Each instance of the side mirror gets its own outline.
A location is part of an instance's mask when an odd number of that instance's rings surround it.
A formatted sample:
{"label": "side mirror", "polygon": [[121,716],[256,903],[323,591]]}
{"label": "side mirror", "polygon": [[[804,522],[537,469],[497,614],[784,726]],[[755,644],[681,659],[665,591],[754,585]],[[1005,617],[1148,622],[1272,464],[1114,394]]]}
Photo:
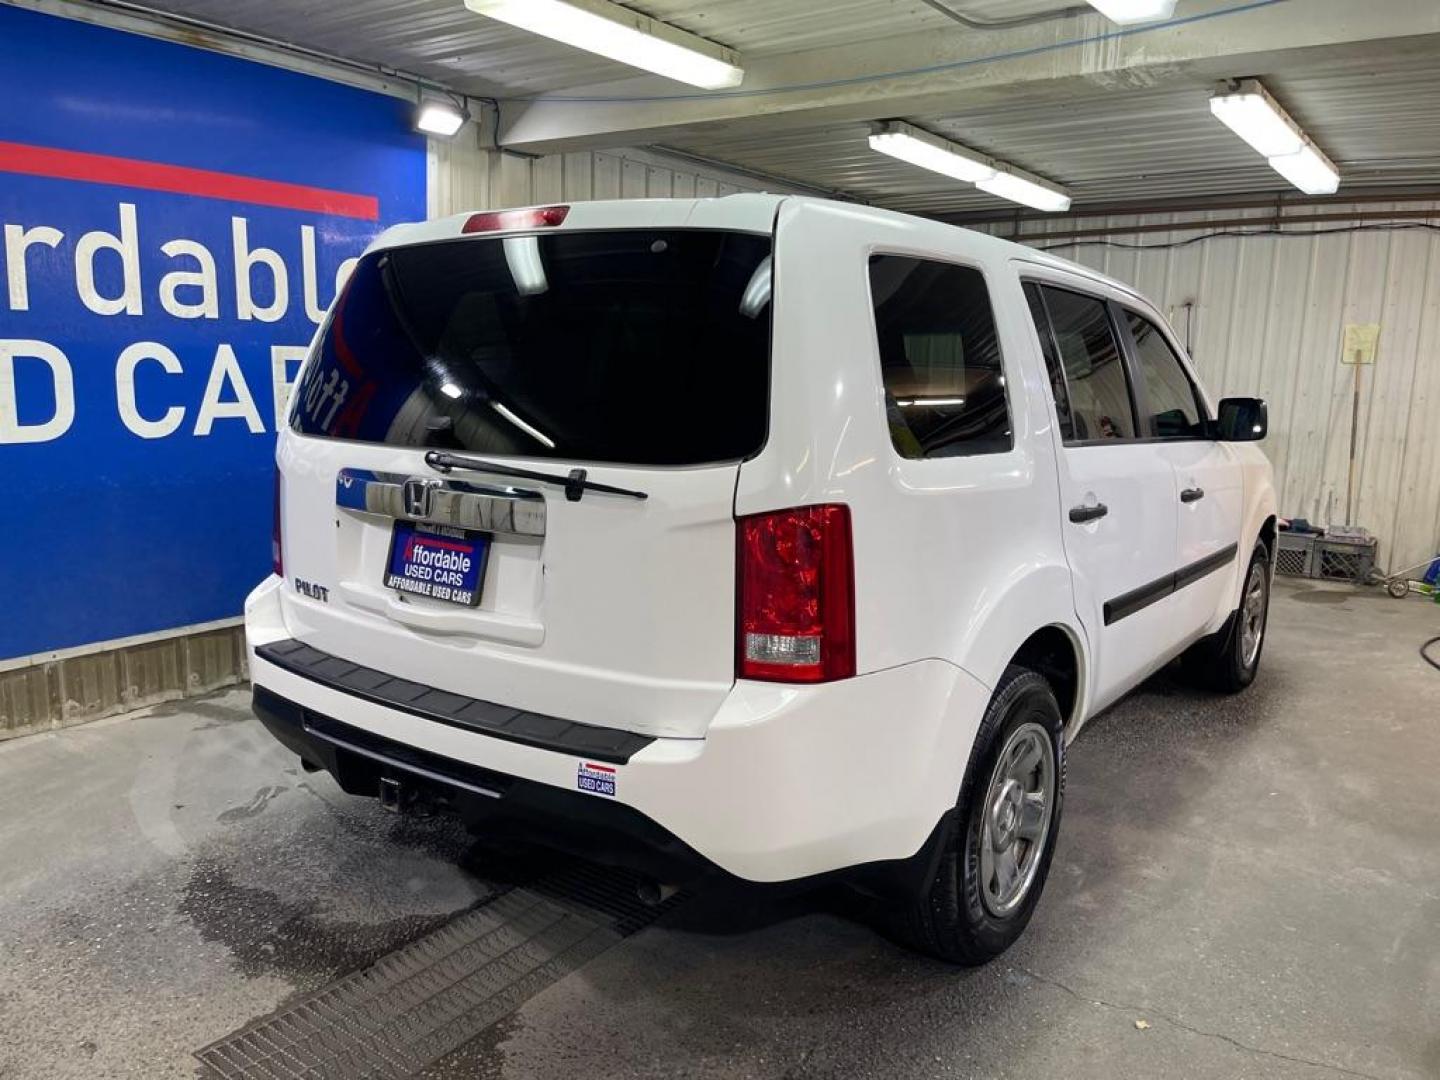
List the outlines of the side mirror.
{"label": "side mirror", "polygon": [[1214,436],[1220,441],[1233,442],[1256,441],[1263,440],[1268,432],[1268,412],[1266,403],[1263,399],[1244,397],[1231,397],[1220,400],[1217,419],[1214,423]]}

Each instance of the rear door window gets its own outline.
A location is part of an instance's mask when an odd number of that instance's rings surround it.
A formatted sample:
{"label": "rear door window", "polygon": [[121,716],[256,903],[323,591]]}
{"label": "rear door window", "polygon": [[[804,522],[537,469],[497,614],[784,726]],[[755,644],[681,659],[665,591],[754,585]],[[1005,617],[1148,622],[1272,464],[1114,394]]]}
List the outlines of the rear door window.
{"label": "rear door window", "polygon": [[1125,314],[1135,347],[1135,355],[1139,373],[1138,378],[1143,382],[1149,435],[1164,438],[1197,438],[1205,435],[1197,392],[1179,359],[1158,327],[1141,315],[1127,310]]}
{"label": "rear door window", "polygon": [[742,459],[758,451],[766,438],[771,320],[771,241],[769,236],[701,230],[615,230],[452,240],[374,252],[358,263],[294,395],[292,427],[303,434],[403,446],[648,466],[678,466]]}
{"label": "rear door window", "polygon": [[1057,287],[1045,286],[1041,289],[1064,374],[1069,400],[1069,412],[1075,441],[1134,439],[1136,431],[1130,388],[1119,345],[1104,300]]}
{"label": "rear door window", "polygon": [[1050,328],[1049,319],[1039,285],[1033,282],[1023,282],[1023,288],[1040,343],[1062,438],[1066,441],[1074,440],[1074,426],[1070,411],[1069,396],[1065,381],[1063,369]]}
{"label": "rear door window", "polygon": [[870,258],[869,274],[890,434],[896,450],[906,458],[944,457],[1003,452],[1012,448],[1011,424],[998,339],[984,276],[976,269],[942,262],[897,255],[877,255]]}

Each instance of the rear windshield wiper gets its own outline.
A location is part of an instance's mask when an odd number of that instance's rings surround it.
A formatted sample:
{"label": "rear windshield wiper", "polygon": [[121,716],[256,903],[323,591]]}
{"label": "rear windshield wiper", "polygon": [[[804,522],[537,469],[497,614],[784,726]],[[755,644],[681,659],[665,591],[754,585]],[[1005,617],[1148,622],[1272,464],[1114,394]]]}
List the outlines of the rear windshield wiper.
{"label": "rear windshield wiper", "polygon": [[550,473],[514,467],[480,459],[432,450],[425,454],[426,464],[440,472],[446,473],[459,469],[564,485],[566,500],[573,502],[580,501],[586,489],[644,500],[648,498],[647,493],[588,480],[586,469],[574,468],[568,474]]}

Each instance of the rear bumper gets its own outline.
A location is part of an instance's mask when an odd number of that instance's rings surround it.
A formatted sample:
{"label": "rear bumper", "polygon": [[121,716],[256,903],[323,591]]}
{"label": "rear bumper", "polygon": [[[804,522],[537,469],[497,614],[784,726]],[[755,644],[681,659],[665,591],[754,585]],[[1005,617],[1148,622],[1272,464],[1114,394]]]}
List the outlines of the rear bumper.
{"label": "rear bumper", "polygon": [[[677,880],[709,867],[752,882],[790,882],[863,866],[883,877],[924,877],[954,802],[989,690],[953,664],[931,659],[838,682],[804,687],[739,681],[725,700],[703,739],[654,738],[622,763],[608,765],[584,756],[512,741],[443,723],[327,686],[267,661],[256,648],[288,638],[271,578],[247,600],[247,640],[258,715],[281,741],[358,793],[375,794],[374,760],[334,741],[377,740],[417,755],[413,765],[440,777],[425,781],[454,789],[457,808],[467,816],[497,817],[532,826],[539,838],[576,834],[584,851]],[[596,775],[613,783],[614,796],[594,792]],[[483,795],[473,788],[502,789]]]}
{"label": "rear bumper", "polygon": [[494,836],[558,846],[594,861],[628,867],[668,883],[685,884],[714,875],[719,870],[673,835],[627,805],[505,775],[402,745],[324,715],[256,685],[253,692],[253,711],[271,734],[308,764],[328,771],[349,794],[374,797],[380,793],[382,779],[396,783],[396,797],[446,809]]}

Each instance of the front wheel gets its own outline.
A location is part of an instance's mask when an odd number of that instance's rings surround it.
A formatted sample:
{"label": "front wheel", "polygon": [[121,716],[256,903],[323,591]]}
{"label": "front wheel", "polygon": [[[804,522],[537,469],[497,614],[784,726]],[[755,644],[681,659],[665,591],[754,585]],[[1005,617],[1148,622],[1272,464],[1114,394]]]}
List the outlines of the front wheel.
{"label": "front wheel", "polygon": [[983,718],[957,803],[954,833],[938,861],[937,873],[921,894],[893,909],[890,924],[894,935],[906,945],[954,963],[976,966],[996,957],[1016,941],[1028,923],[1042,891],[1056,843],[1064,790],[1063,718],[1049,683],[1036,672],[1012,666],[1004,673]]}

